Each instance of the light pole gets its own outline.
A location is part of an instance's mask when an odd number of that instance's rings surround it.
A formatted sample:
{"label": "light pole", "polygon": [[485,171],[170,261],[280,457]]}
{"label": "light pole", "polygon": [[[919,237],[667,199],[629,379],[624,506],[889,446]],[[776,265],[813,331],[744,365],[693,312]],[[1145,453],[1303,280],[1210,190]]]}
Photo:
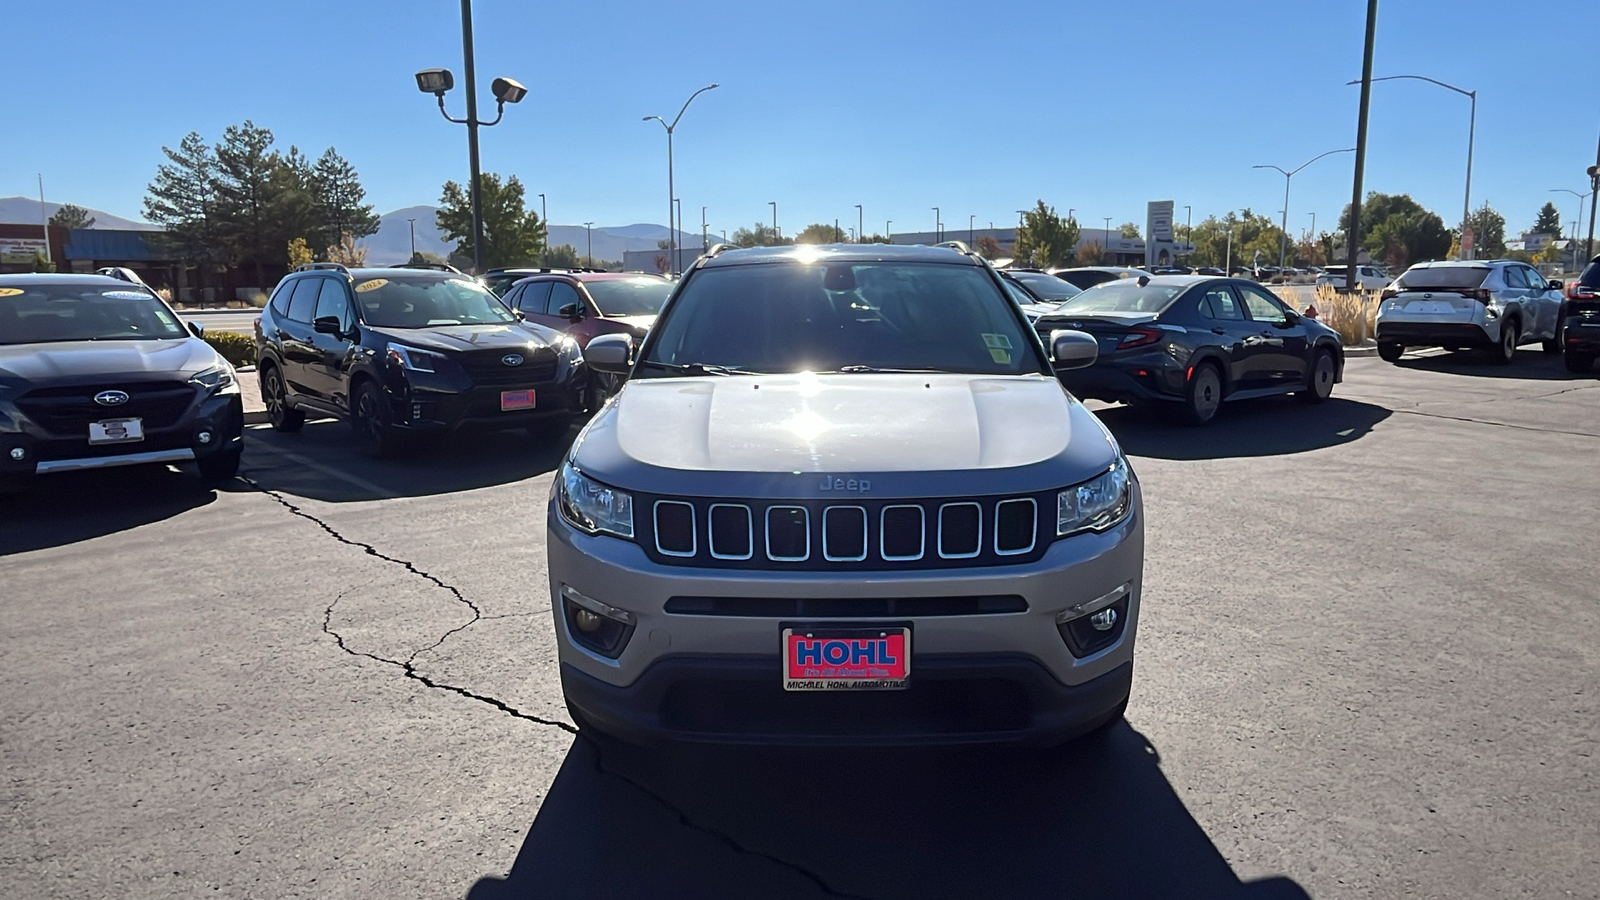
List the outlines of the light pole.
{"label": "light pole", "polygon": [[858,227],[857,227],[858,241],[862,237],[864,237],[864,228],[863,209],[862,204],[854,204],[858,211]]}
{"label": "light pole", "polygon": [[1109,223],[1113,217],[1108,216],[1104,217],[1105,227],[1102,251],[1104,256],[1109,250],[1110,234]]}
{"label": "light pole", "polygon": [[[1374,82],[1396,80],[1417,80],[1424,81],[1468,97],[1470,101],[1469,124],[1469,138],[1466,169],[1465,189],[1463,205],[1462,230],[1463,240],[1462,259],[1474,258],[1473,252],[1466,245],[1465,238],[1470,210],[1470,193],[1475,131],[1476,92],[1463,89],[1426,76],[1410,75],[1396,75],[1370,79]],[[1360,80],[1346,83],[1350,85],[1362,84]]]}
{"label": "light pole", "polygon": [[1355,148],[1343,148],[1322,153],[1291,171],[1287,171],[1275,165],[1254,165],[1253,169],[1273,169],[1285,175],[1286,180],[1284,208],[1282,214],[1280,229],[1280,271],[1286,263],[1287,227],[1286,223],[1290,192],[1290,184],[1293,176],[1311,164],[1327,156],[1345,152],[1355,152]]}
{"label": "light pole", "polygon": [[1025,227],[1025,217],[1027,210],[1017,210],[1019,217],[1019,229]]}
{"label": "light pole", "polygon": [[707,223],[705,216],[708,207],[702,206],[702,254],[707,249],[708,237]]}
{"label": "light pole", "polygon": [[41,226],[44,233],[44,256],[47,262],[51,262],[51,253],[48,226],[48,218],[44,204],[44,191],[41,172],[38,176],[40,203]]}
{"label": "light pole", "polygon": [[1582,227],[1583,218],[1582,213],[1582,202],[1596,192],[1592,190],[1583,194],[1567,189],[1551,189],[1551,192],[1562,192],[1570,194],[1578,198],[1577,209],[1577,216],[1573,236],[1573,259],[1574,271],[1578,271],[1579,261],[1578,233]]}
{"label": "light pole", "polygon": [[1309,213],[1311,220],[1311,227],[1308,239],[1311,240],[1316,240],[1317,234],[1315,227],[1316,215],[1315,210]]}
{"label": "light pole", "polygon": [[407,218],[410,230],[411,257],[415,260],[416,254],[415,231],[414,224],[416,220],[413,218]]}
{"label": "light pole", "polygon": [[935,232],[934,230],[935,243],[941,242],[941,230],[942,226],[940,208],[936,206],[931,208],[935,213]]}
{"label": "light pole", "polygon": [[891,230],[892,220],[886,220],[886,225],[884,233],[885,238],[888,239],[892,244]]}
{"label": "light pole", "polygon": [[673,226],[676,196],[674,182],[672,137],[676,126],[689,105],[700,93],[719,87],[716,82],[698,90],[689,96],[674,119],[670,124],[659,116],[643,116],[643,121],[655,120],[662,124],[666,132],[667,139],[669,171],[669,250],[672,273],[676,275],[677,258],[676,245],[677,233]]}
{"label": "light pole", "polygon": [[549,240],[549,224],[546,203],[546,198],[544,193],[540,193],[539,196],[541,203],[541,211],[540,215],[544,232],[546,249],[548,252]]}
{"label": "light pole", "polygon": [[969,215],[969,238],[968,242],[969,248],[974,242],[974,230],[975,214]]}
{"label": "light pole", "polygon": [[593,221],[583,223],[586,230],[586,258],[588,267],[592,268],[593,264],[592,255],[592,229]]}
{"label": "light pole", "polygon": [[[682,233],[682,221],[681,198],[677,198],[674,202],[676,213],[676,219],[673,228],[673,239]],[[676,268],[677,262],[676,256],[678,255],[675,251],[674,265]]]}
{"label": "light pole", "polygon": [[453,118],[445,111],[444,96],[454,85],[453,75],[447,68],[428,69],[417,72],[415,78],[419,91],[436,94],[440,113],[449,121],[468,126],[470,179],[469,192],[472,215],[472,232],[475,275],[483,272],[483,231],[478,134],[479,127],[494,126],[502,119],[505,103],[518,103],[526,94],[526,89],[519,83],[509,78],[499,77],[492,82],[491,88],[497,102],[497,113],[493,121],[483,122],[478,120],[471,4],[471,0],[461,0],[465,86],[467,111],[465,120]]}
{"label": "light pole", "polygon": [[1185,205],[1186,215],[1185,245],[1189,247],[1192,253],[1192,206]]}
{"label": "light pole", "polygon": [[777,207],[776,201],[768,201],[772,209],[773,233],[775,242],[781,238],[778,228]]}

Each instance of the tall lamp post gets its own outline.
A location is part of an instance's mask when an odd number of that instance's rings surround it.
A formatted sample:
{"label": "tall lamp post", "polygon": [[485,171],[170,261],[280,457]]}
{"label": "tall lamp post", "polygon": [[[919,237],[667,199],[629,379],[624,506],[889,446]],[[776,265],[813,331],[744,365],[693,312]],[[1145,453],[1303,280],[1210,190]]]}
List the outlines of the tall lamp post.
{"label": "tall lamp post", "polygon": [[936,206],[931,208],[935,213],[935,232],[934,230],[935,243],[941,242],[942,238],[941,232],[942,226],[940,208]]}
{"label": "tall lamp post", "polygon": [[857,239],[858,241],[864,238],[864,226],[863,209],[862,204],[854,204],[858,211],[858,216]]}
{"label": "tall lamp post", "polygon": [[1578,198],[1577,211],[1577,217],[1573,234],[1573,259],[1574,271],[1578,270],[1580,249],[1578,235],[1582,229],[1583,215],[1582,204],[1584,200],[1589,198],[1595,191],[1586,192],[1581,194],[1569,189],[1551,189],[1551,192],[1562,192],[1570,194]]}
{"label": "tall lamp post", "polygon": [[1287,223],[1287,213],[1289,205],[1290,185],[1293,176],[1311,164],[1327,156],[1345,152],[1355,152],[1355,148],[1343,148],[1322,153],[1292,170],[1287,171],[1275,165],[1254,165],[1253,169],[1273,169],[1285,175],[1286,180],[1284,208],[1282,214],[1280,229],[1280,271],[1286,263]]}
{"label": "tall lamp post", "polygon": [[707,249],[708,237],[707,223],[705,218],[707,207],[702,206],[702,254]]}
{"label": "tall lamp post", "polygon": [[[1475,131],[1476,92],[1463,89],[1429,77],[1416,75],[1396,75],[1370,79],[1374,82],[1397,80],[1417,80],[1430,83],[1468,97],[1470,101],[1469,124],[1469,135],[1462,223],[1462,235],[1465,236],[1470,214],[1470,193]],[[1473,251],[1468,248],[1463,240],[1462,259],[1474,259]],[[1346,83],[1350,85],[1362,84],[1360,79]]]}
{"label": "tall lamp post", "polygon": [[[676,212],[676,220],[672,227],[674,240],[682,231],[682,219],[681,198],[677,198],[674,203]],[[675,257],[673,266],[677,267],[677,261]]]}
{"label": "tall lamp post", "polygon": [[672,273],[677,275],[677,234],[673,224],[676,206],[675,195],[672,139],[675,128],[690,104],[699,94],[718,87],[718,83],[713,83],[698,90],[689,96],[674,119],[670,124],[659,116],[644,116],[643,121],[657,120],[665,129],[667,138],[669,171],[669,250]]}
{"label": "tall lamp post", "polygon": [[466,92],[466,119],[452,118],[445,109],[444,96],[454,85],[453,75],[447,68],[424,69],[415,74],[418,90],[436,95],[440,112],[448,121],[468,126],[470,176],[469,193],[472,216],[472,232],[475,275],[483,272],[483,246],[484,242],[480,176],[478,129],[498,124],[502,117],[505,103],[518,103],[526,94],[526,89],[513,79],[496,77],[491,86],[497,105],[497,113],[492,121],[483,122],[478,119],[471,4],[471,0],[461,0],[465,86]]}
{"label": "tall lamp post", "polygon": [[769,204],[772,208],[772,214],[774,241],[781,239],[781,235],[778,229],[777,206],[776,201],[769,201]]}
{"label": "tall lamp post", "polygon": [[414,228],[415,218],[407,218],[410,231],[411,258],[415,259],[416,255],[415,226]]}
{"label": "tall lamp post", "polygon": [[969,248],[974,242],[974,230],[975,214],[971,214],[969,217],[969,238],[968,242]]}
{"label": "tall lamp post", "polygon": [[1186,215],[1185,245],[1189,247],[1192,254],[1192,205],[1185,205]]}
{"label": "tall lamp post", "polygon": [[586,255],[587,265],[592,268],[593,267],[592,252],[592,227],[593,221],[583,223],[586,230]]}
{"label": "tall lamp post", "polygon": [[541,203],[541,211],[540,216],[544,232],[546,253],[548,253],[549,247],[549,224],[546,203],[546,195],[540,192],[539,196]]}

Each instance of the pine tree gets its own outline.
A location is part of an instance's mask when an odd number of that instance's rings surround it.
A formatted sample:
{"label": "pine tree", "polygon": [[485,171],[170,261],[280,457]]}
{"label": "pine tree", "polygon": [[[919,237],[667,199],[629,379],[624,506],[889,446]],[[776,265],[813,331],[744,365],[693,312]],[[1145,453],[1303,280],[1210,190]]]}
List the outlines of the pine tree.
{"label": "pine tree", "polygon": [[239,260],[253,262],[258,286],[265,286],[264,264],[286,257],[287,239],[275,240],[282,196],[287,180],[287,169],[280,155],[272,151],[273,135],[270,130],[256,127],[249,119],[241,125],[228,127],[216,149],[216,189],[221,235]]}
{"label": "pine tree", "polygon": [[380,223],[370,204],[364,203],[365,193],[355,168],[330,146],[317,161],[311,173],[310,183],[315,205],[315,213],[329,243],[339,242],[347,235],[354,239],[364,238],[377,232]]}
{"label": "pine tree", "polygon": [[1552,235],[1558,238],[1562,235],[1561,219],[1559,211],[1553,203],[1547,202],[1538,213],[1532,232]]}
{"label": "pine tree", "polygon": [[178,149],[161,148],[170,162],[159,165],[154,180],[149,184],[143,206],[145,217],[165,229],[163,240],[168,242],[179,259],[195,263],[199,269],[202,288],[208,271],[227,264],[217,217],[216,158],[212,149],[198,133],[191,132],[182,139]]}
{"label": "pine tree", "polygon": [[49,219],[49,224],[68,229],[92,228],[96,220],[84,208],[71,204],[63,204]]}

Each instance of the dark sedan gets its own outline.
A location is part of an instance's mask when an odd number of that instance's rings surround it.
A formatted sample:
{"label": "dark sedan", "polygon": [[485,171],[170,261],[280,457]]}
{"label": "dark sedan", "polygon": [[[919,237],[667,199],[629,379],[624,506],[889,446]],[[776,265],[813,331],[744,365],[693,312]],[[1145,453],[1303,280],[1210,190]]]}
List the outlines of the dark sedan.
{"label": "dark sedan", "polygon": [[1210,423],[1224,401],[1293,393],[1309,403],[1325,401],[1342,377],[1344,356],[1337,332],[1292,311],[1266,289],[1246,280],[1197,276],[1144,276],[1095,285],[1033,324],[1045,339],[1055,329],[1081,330],[1096,337],[1100,355],[1094,366],[1061,374],[1062,383],[1076,396],[1111,401],[1157,401],[1171,403],[1192,424]]}

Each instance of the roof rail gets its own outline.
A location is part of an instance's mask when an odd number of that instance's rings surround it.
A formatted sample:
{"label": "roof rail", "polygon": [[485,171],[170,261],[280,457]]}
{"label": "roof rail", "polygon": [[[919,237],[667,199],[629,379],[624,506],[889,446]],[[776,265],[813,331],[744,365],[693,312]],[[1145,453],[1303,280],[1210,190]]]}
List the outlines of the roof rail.
{"label": "roof rail", "polygon": [[937,243],[933,246],[950,249],[966,255],[972,255],[973,251],[963,242],[956,240],[952,240]]}
{"label": "roof rail", "polygon": [[296,272],[319,270],[334,270],[342,272],[348,276],[350,273],[348,267],[343,264],[334,262],[310,262],[298,266],[293,270]]}
{"label": "roof rail", "polygon": [[727,249],[732,249],[728,244],[720,242],[711,246],[711,248],[701,255],[705,258],[714,258]]}
{"label": "roof rail", "polygon": [[463,274],[459,269],[447,263],[430,263],[426,262],[418,263],[409,263],[396,265],[392,268],[406,269],[429,270],[445,271],[456,274]]}

